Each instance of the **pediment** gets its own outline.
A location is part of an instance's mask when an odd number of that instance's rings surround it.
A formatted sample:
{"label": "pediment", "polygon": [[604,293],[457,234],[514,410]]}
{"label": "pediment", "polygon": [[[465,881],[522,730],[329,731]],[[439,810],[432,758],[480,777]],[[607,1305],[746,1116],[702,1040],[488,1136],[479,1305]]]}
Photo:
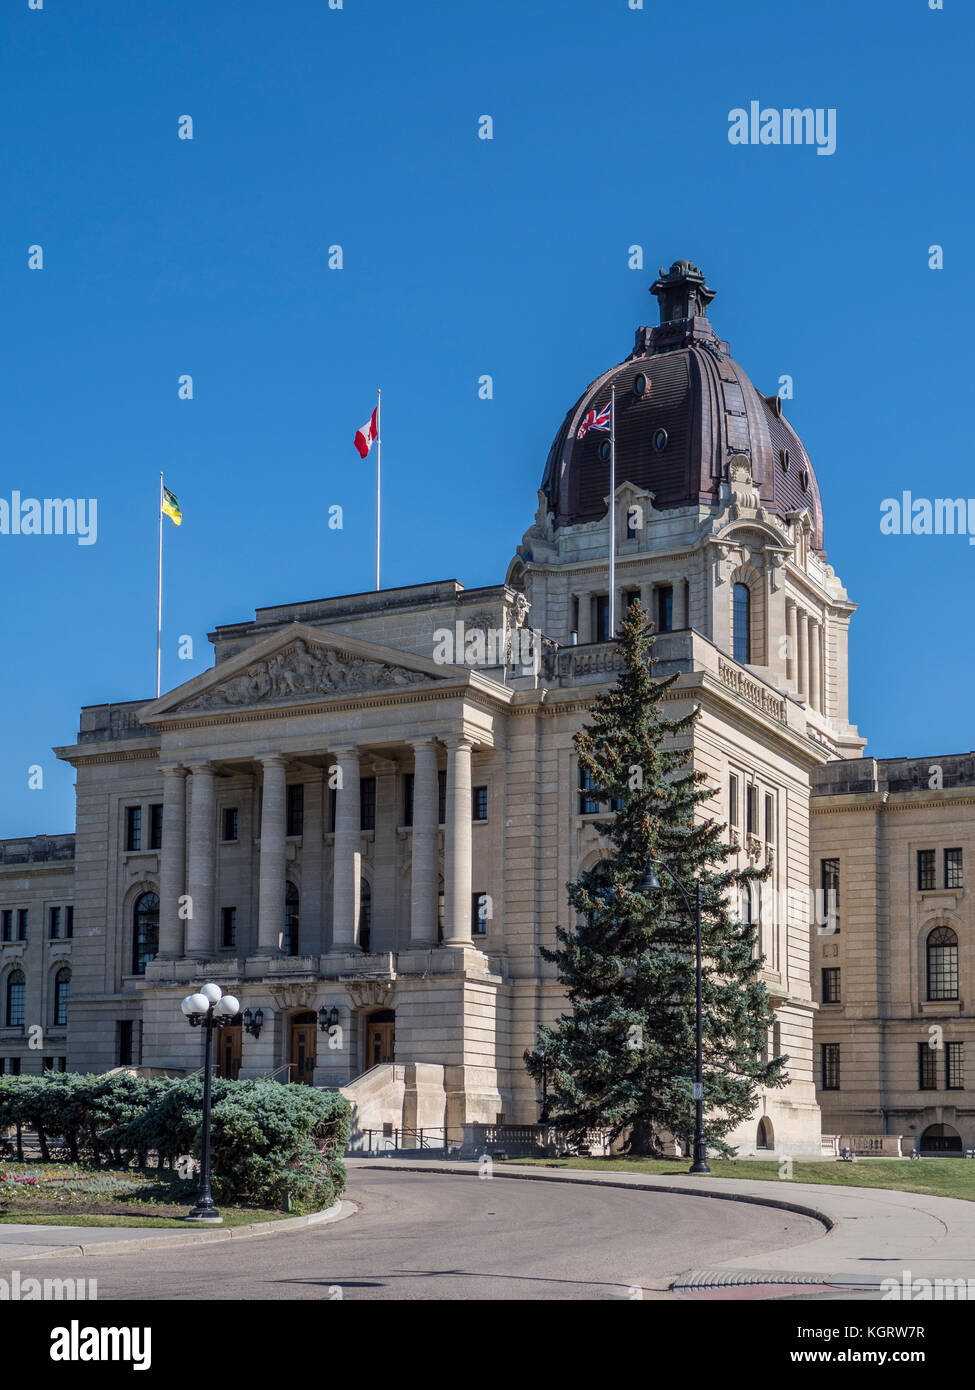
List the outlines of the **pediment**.
{"label": "pediment", "polygon": [[296,622],[145,706],[139,713],[140,722],[152,724],[162,719],[239,708],[273,706],[333,699],[345,699],[368,693],[400,690],[452,679],[467,679],[470,673],[463,668],[404,653]]}

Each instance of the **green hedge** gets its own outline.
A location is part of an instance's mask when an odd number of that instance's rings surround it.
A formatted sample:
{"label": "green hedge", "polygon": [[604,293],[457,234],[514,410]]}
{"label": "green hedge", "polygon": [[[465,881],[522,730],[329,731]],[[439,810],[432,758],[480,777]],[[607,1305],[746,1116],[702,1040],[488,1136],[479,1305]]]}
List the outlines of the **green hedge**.
{"label": "green hedge", "polygon": [[[14,1153],[18,1130],[36,1130],[45,1159],[51,1156],[53,1138],[72,1161],[109,1161],[117,1166],[146,1165],[152,1153],[162,1166],[175,1167],[185,1155],[199,1155],[203,1083],[200,1075],[180,1080],[143,1078],[126,1073],[93,1075],[47,1072],[42,1076],[0,1076],[0,1152]],[[266,1081],[235,1081],[212,1079],[211,1167],[214,1196],[218,1199],[312,1211],[330,1205],[345,1189],[345,1170],[341,1158],[349,1138],[351,1107],[339,1093]]]}

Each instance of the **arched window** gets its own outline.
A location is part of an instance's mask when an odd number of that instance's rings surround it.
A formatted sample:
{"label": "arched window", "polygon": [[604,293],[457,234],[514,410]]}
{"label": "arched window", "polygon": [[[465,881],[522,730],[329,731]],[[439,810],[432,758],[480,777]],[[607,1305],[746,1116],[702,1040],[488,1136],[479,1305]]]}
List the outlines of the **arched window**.
{"label": "arched window", "polygon": [[285,897],[284,953],[289,956],[297,956],[299,952],[299,894],[296,885],[290,880],[286,882]]}
{"label": "arched window", "polygon": [[749,664],[751,657],[751,593],[747,584],[735,583],[733,594],[733,655],[735,660],[741,664]]}
{"label": "arched window", "polygon": [[358,935],[359,945],[364,952],[369,952],[371,941],[372,904],[371,895],[371,888],[368,882],[363,878],[361,882],[360,895],[359,928]]}
{"label": "arched window", "polygon": [[956,933],[948,927],[940,926],[931,931],[927,939],[927,1000],[956,1000],[958,996],[958,941]]}
{"label": "arched window", "polygon": [[63,1027],[67,1022],[67,1006],[70,990],[71,969],[64,967],[59,969],[55,977],[54,998],[54,1025]]}
{"label": "arched window", "polygon": [[772,1124],[767,1117],[762,1117],[759,1122],[757,1129],[756,1142],[756,1148],[766,1150],[770,1150],[774,1148],[774,1136]]}
{"label": "arched window", "polygon": [[132,972],[136,975],[144,975],[147,964],[153,960],[159,949],[159,897],[153,890],[142,894],[135,903],[133,915],[133,943]]}
{"label": "arched window", "polygon": [[24,1025],[26,982],[24,972],[19,969],[13,969],[7,977],[6,998],[6,1027],[18,1027]]}

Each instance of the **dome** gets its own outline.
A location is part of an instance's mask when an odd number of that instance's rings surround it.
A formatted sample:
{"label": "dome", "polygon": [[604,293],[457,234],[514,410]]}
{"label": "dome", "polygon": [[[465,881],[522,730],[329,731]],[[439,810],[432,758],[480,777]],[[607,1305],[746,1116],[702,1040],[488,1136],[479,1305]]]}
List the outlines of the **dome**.
{"label": "dome", "polygon": [[592,382],[566,416],[549,454],[542,486],[557,527],[593,521],[605,515],[609,484],[608,434],[589,428],[579,440],[578,430],[588,411],[606,406],[612,385],[616,388],[616,484],[627,481],[654,494],[656,510],[716,503],[732,457],[745,454],[764,509],[783,517],[792,512],[808,511],[812,524],[812,546],[823,552],[821,499],[813,468],[801,441],[783,416],[781,397],[761,395],[715,333],[705,311],[716,293],[707,286],[705,276],[690,261],[676,261],[650,288],[660,304],[660,326],[638,328],[633,354]]}

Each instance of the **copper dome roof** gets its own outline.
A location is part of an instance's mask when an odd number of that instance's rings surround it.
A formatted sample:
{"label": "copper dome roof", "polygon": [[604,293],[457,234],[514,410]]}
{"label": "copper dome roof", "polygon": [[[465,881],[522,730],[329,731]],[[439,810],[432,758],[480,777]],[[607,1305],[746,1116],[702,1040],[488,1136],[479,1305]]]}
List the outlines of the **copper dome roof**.
{"label": "copper dome roof", "polygon": [[823,551],[821,499],[813,468],[803,445],[783,415],[779,396],[764,397],[729,355],[728,344],[717,337],[705,312],[715,293],[707,287],[704,275],[689,261],[678,261],[650,287],[660,304],[660,326],[638,328],[633,354],[592,382],[566,416],[549,454],[542,486],[557,525],[568,526],[605,516],[610,477],[605,433],[590,429],[580,441],[576,432],[588,409],[604,407],[616,386],[616,483],[628,482],[654,493],[657,510],[717,502],[730,458],[742,454],[748,458],[763,508],[780,515],[807,510],[812,520],[812,547]]}

